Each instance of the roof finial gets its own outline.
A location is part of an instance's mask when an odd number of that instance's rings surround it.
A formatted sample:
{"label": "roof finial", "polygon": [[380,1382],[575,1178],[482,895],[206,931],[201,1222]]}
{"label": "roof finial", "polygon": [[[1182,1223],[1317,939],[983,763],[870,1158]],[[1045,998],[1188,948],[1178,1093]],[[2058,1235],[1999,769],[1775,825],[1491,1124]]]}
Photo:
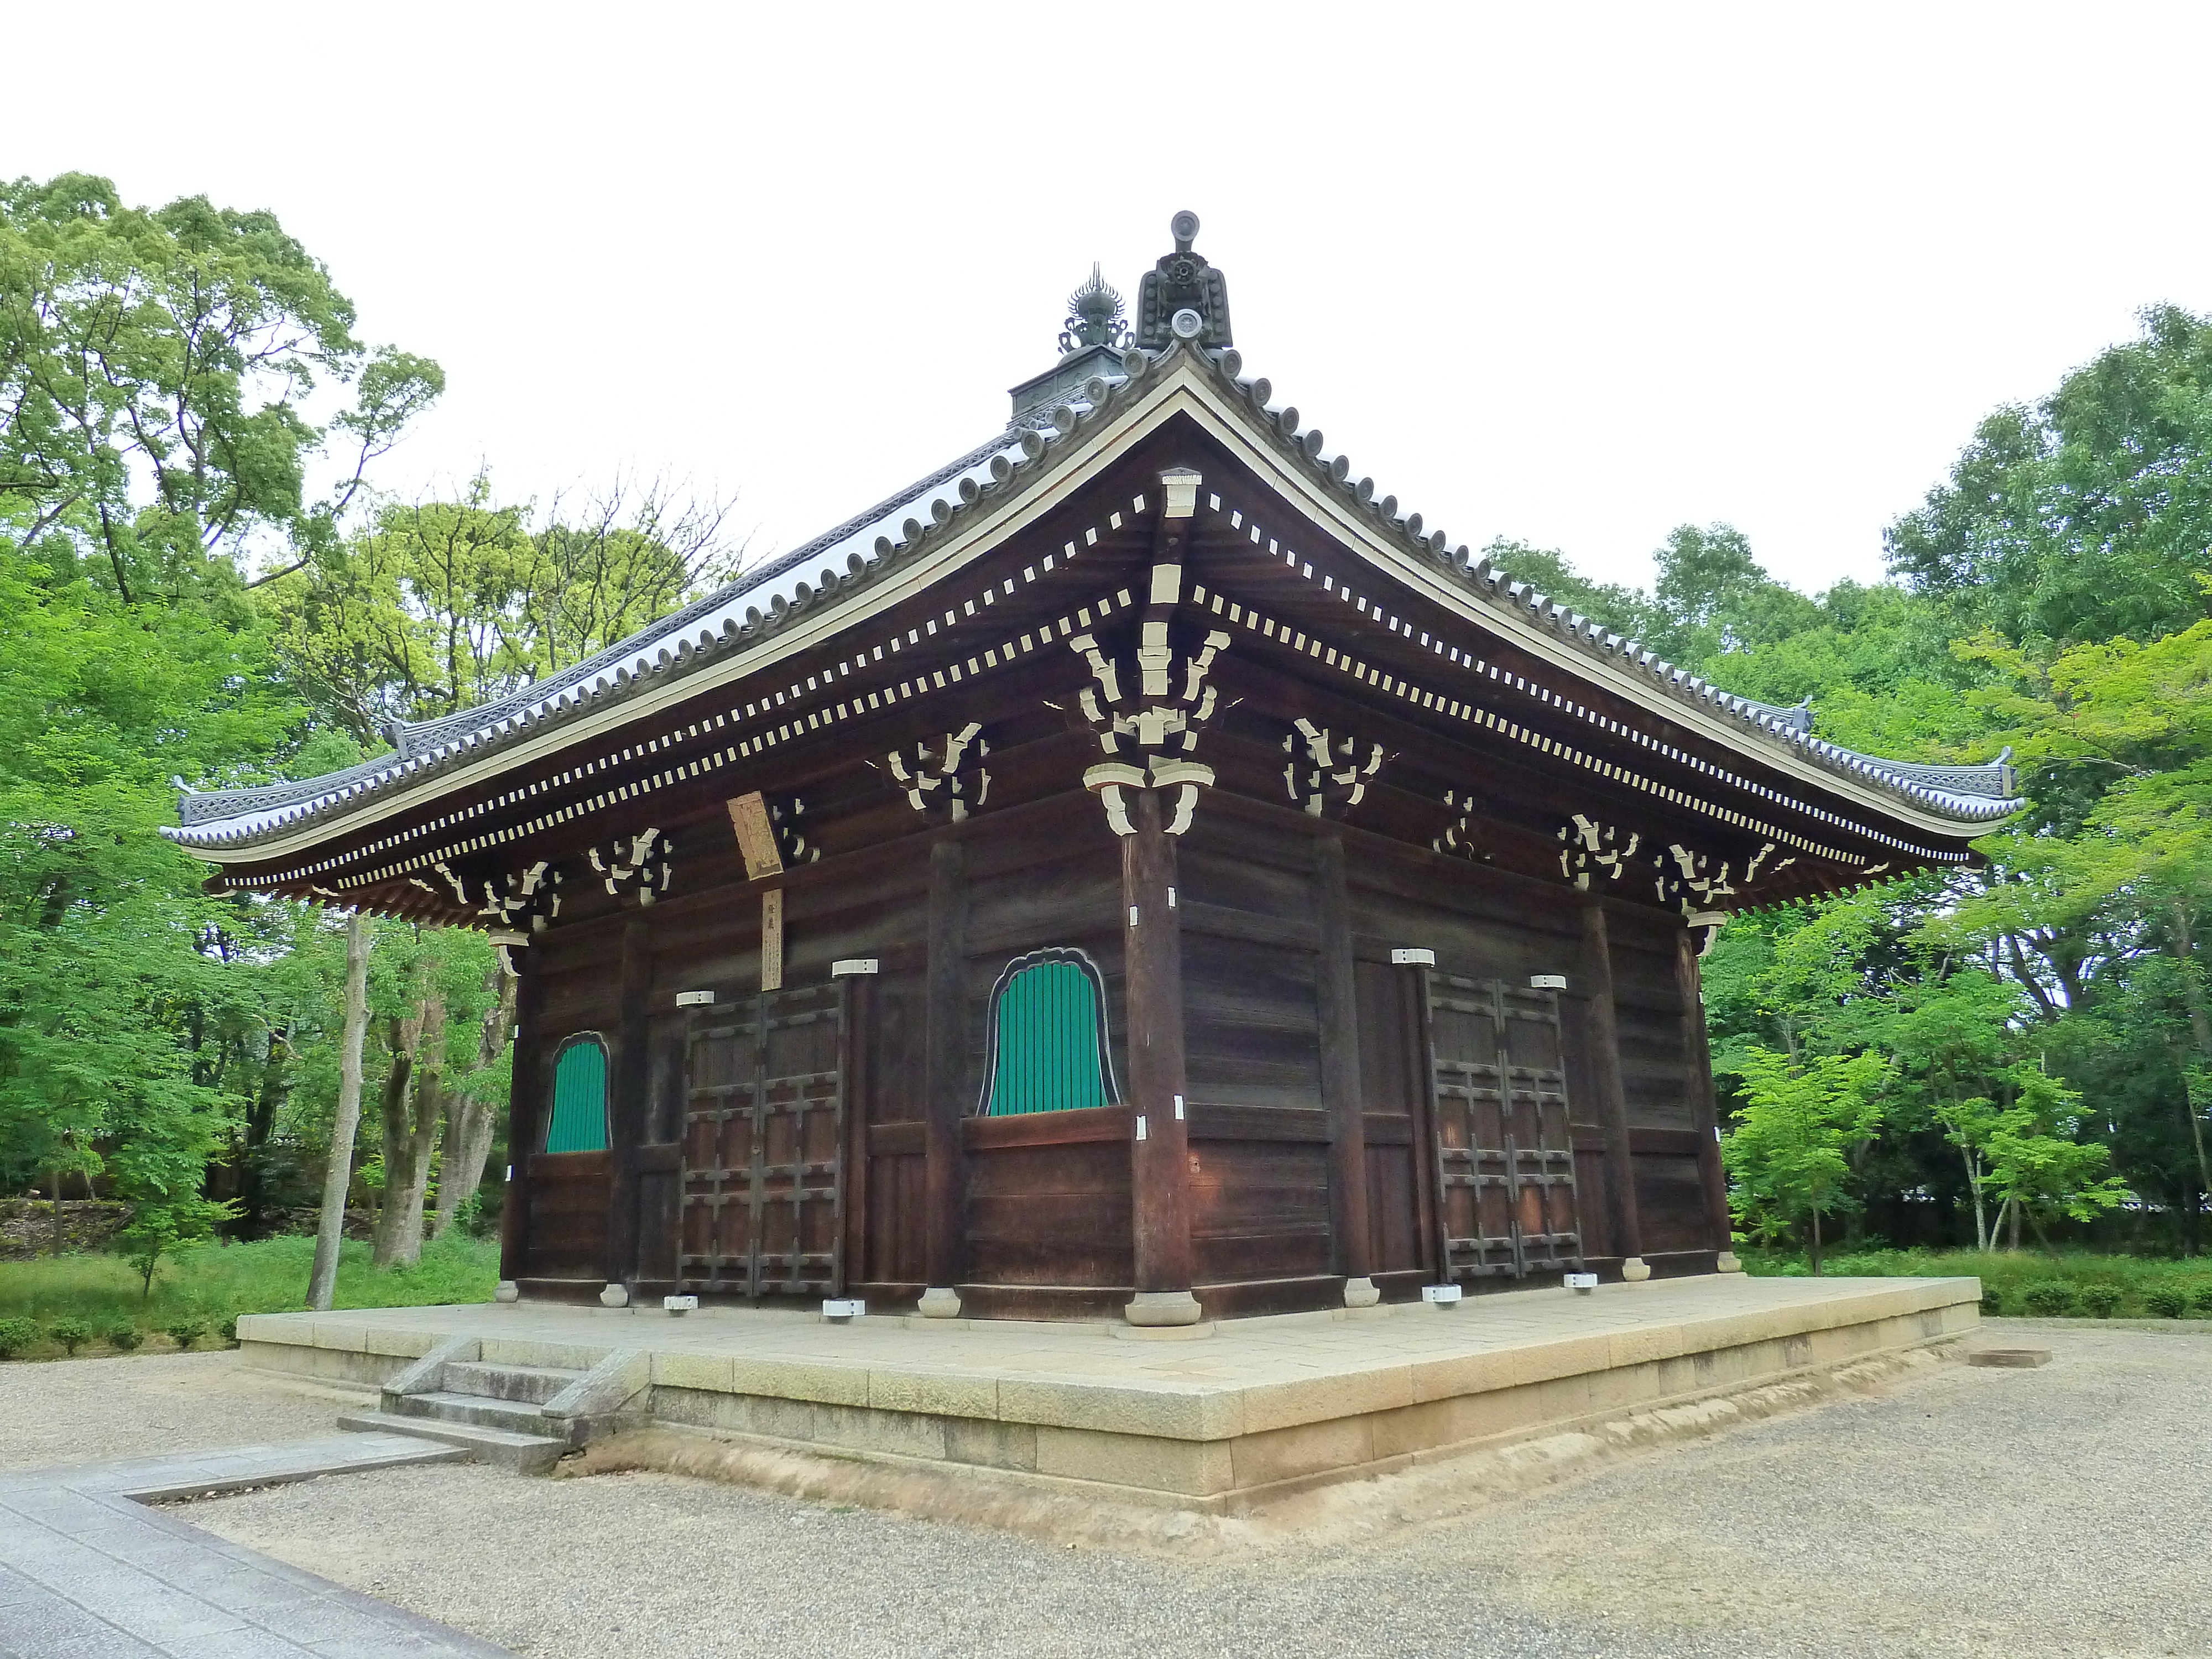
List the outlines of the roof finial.
{"label": "roof finial", "polygon": [[1118,291],[1103,281],[1099,264],[1095,262],[1090,278],[1069,295],[1070,314],[1058,343],[1063,356],[1085,348],[1103,345],[1119,347],[1127,343],[1128,331],[1123,320],[1123,301]]}
{"label": "roof finial", "polygon": [[1176,251],[1158,260],[1154,270],[1143,276],[1139,288],[1135,343],[1149,349],[1165,349],[1172,341],[1221,349],[1233,344],[1224,276],[1191,249],[1200,224],[1197,215],[1187,210],[1177,212],[1170,223]]}

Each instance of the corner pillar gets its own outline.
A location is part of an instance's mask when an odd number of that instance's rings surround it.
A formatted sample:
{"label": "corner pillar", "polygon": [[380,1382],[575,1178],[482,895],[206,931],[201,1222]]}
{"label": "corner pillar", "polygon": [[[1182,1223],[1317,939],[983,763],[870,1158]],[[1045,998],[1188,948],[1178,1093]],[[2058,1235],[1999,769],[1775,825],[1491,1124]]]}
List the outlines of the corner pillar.
{"label": "corner pillar", "polygon": [[536,1146],[543,1098],[542,1077],[544,989],[542,974],[535,970],[538,951],[522,947],[511,956],[519,979],[507,1128],[508,1177],[502,1194],[499,1300],[514,1300],[513,1290],[526,1274],[530,1200],[529,1168],[532,1149]]}
{"label": "corner pillar", "polygon": [[1163,823],[1161,793],[1151,789],[1132,792],[1129,832],[1121,841],[1126,945],[1124,978],[1131,1101],[1133,1107],[1133,1202],[1135,1297],[1124,1313],[1133,1325],[1176,1325],[1197,1322],[1200,1310],[1194,1295],[1182,995],[1175,844]]}
{"label": "corner pillar", "polygon": [[1082,775],[1121,843],[1125,951],[1124,992],[1133,1130],[1132,1158],[1134,1298],[1124,1310],[1132,1325],[1170,1326],[1197,1323],[1201,1310],[1194,1296],[1181,964],[1174,838],[1189,829],[1201,791],[1214,782],[1213,770],[1194,758],[1195,745],[1219,705],[1218,690],[1206,682],[1211,663],[1231,641],[1224,630],[1188,631],[1179,623],[1185,559],[1202,477],[1193,469],[1172,466],[1161,473],[1146,602],[1137,620],[1133,650],[1115,659],[1108,643],[1086,630],[1066,642],[1089,665],[1093,680],[1078,696],[1075,712],[1099,744],[1102,759]]}
{"label": "corner pillar", "polygon": [[1717,1267],[1721,1273],[1741,1271],[1741,1265],[1732,1250],[1732,1229],[1724,1171],[1720,1153],[1715,1091],[1702,994],[1698,944],[1694,928],[1685,927],[1677,931],[1675,957],[1686,1087],[1698,1142],[1698,1159],[1709,1229],[1717,1256]]}

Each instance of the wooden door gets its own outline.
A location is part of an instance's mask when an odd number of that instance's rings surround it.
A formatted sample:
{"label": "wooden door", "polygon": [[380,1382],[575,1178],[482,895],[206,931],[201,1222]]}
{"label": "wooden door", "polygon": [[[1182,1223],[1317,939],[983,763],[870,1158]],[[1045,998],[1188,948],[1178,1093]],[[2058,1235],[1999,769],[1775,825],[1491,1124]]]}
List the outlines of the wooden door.
{"label": "wooden door", "polygon": [[1439,1241],[1438,1278],[1445,1282],[1579,1268],[1582,1247],[1557,994],[1423,969],[1423,1015]]}
{"label": "wooden door", "polygon": [[688,1043],[681,1191],[681,1247],[678,1264],[678,1291],[744,1295],[841,1295],[844,1284],[842,1209],[848,988],[839,981],[830,985],[764,993],[694,1012]]}

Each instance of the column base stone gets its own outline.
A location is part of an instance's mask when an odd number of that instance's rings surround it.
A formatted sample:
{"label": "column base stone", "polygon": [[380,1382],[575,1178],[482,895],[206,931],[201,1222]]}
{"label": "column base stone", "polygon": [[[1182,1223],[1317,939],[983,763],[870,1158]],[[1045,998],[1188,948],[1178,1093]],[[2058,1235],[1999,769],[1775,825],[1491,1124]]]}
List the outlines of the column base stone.
{"label": "column base stone", "polygon": [[1344,1286],[1343,1297],[1345,1306],[1352,1309],[1371,1308],[1378,1304],[1381,1299],[1381,1291],[1370,1277],[1348,1278]]}
{"label": "column base stone", "polygon": [[603,1289],[599,1297],[601,1305],[611,1309],[627,1308],[629,1304],[629,1294],[625,1285],[616,1283],[609,1283]]}
{"label": "column base stone", "polygon": [[1186,1291],[1137,1293],[1124,1310],[1124,1317],[1130,1325],[1143,1327],[1178,1326],[1197,1324],[1203,1316],[1200,1304],[1192,1292]]}
{"label": "column base stone", "polygon": [[1742,1265],[1739,1258],[1731,1250],[1724,1250],[1718,1255],[1716,1264],[1717,1271],[1723,1273],[1740,1273],[1743,1271]]}
{"label": "column base stone", "polygon": [[1622,1266],[1622,1275],[1624,1281],[1631,1283],[1639,1283],[1650,1279],[1652,1269],[1640,1256],[1630,1256],[1624,1259]]}
{"label": "column base stone", "polygon": [[931,1287],[925,1290],[918,1303],[917,1311],[922,1317],[953,1319],[960,1315],[962,1305],[961,1299],[954,1290],[949,1287]]}
{"label": "column base stone", "polygon": [[503,1304],[513,1304],[520,1301],[520,1285],[514,1280],[501,1280],[496,1286],[494,1294],[494,1301]]}

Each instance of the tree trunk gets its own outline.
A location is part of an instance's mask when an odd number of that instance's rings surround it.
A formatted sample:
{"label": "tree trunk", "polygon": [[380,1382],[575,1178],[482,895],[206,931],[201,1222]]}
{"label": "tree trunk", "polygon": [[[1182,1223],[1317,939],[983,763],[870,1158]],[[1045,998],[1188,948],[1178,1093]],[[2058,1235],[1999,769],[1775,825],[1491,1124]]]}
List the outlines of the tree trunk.
{"label": "tree trunk", "polygon": [[1820,1212],[1816,1206],[1811,1212],[1811,1237],[1810,1267],[1813,1276],[1822,1276],[1822,1243],[1820,1224]]}
{"label": "tree trunk", "polygon": [[1970,1149],[1961,1149],[1974,1215],[1977,1252],[1987,1253],[1990,1248],[1990,1234],[1986,1224],[1984,1204],[1978,1159]]}
{"label": "tree trunk", "polygon": [[2212,1165],[2208,1165],[2203,1116],[2198,1105],[2197,1090],[2191,1087],[2188,1073],[2185,1071],[2183,1080],[2183,1107],[2191,1133],[2200,1187],[2212,1189]]}
{"label": "tree trunk", "polygon": [[[2172,906],[2175,926],[2173,940],[2191,1032],[2202,1062],[2212,1066],[2212,1009],[2208,1009],[2203,984],[2194,962],[2191,918],[2186,907],[2178,901]],[[2184,1091],[2200,1184],[2212,1189],[2212,1164],[2208,1164],[2202,1120],[2194,1091],[2189,1087],[2188,1072],[2184,1073]]]}
{"label": "tree trunk", "polygon": [[411,1265],[419,1261],[423,1235],[425,1200],[445,1097],[446,1007],[434,987],[428,999],[413,1079],[413,1103],[410,1115],[407,1178],[404,1190],[394,1191],[387,1177],[387,1202],[396,1206],[392,1265]]}
{"label": "tree trunk", "polygon": [[287,1033],[273,1029],[270,1035],[269,1048],[254,1104],[247,1113],[239,1177],[241,1213],[234,1231],[238,1237],[252,1241],[265,1237],[268,1200],[267,1149],[276,1117],[292,1087],[290,1068],[291,1051]]}
{"label": "tree trunk", "polygon": [[365,920],[357,911],[348,921],[341,1052],[340,1083],[307,1303],[313,1311],[331,1310],[348,1192],[352,1177],[352,1152],[360,1119],[363,1076],[362,1056],[368,1020],[367,976],[369,943]]}
{"label": "tree trunk", "polygon": [[414,1096],[410,1085],[425,1023],[428,960],[427,955],[417,968],[417,986],[426,994],[416,1003],[413,1014],[389,1019],[387,1042],[392,1055],[380,1100],[384,1176],[374,1230],[372,1261],[378,1269],[388,1267],[399,1259],[402,1224],[407,1208],[407,1193],[414,1176],[414,1125],[410,1109]]}
{"label": "tree trunk", "polygon": [[[496,1119],[494,1106],[477,1086],[448,1107],[447,1134],[431,1237],[442,1237],[460,1207],[478,1188],[493,1141]],[[487,975],[486,988],[496,991],[495,1004],[487,1012],[480,1032],[476,1068],[478,1079],[498,1064],[505,1050],[516,1012],[519,978],[508,967],[502,955]]]}

